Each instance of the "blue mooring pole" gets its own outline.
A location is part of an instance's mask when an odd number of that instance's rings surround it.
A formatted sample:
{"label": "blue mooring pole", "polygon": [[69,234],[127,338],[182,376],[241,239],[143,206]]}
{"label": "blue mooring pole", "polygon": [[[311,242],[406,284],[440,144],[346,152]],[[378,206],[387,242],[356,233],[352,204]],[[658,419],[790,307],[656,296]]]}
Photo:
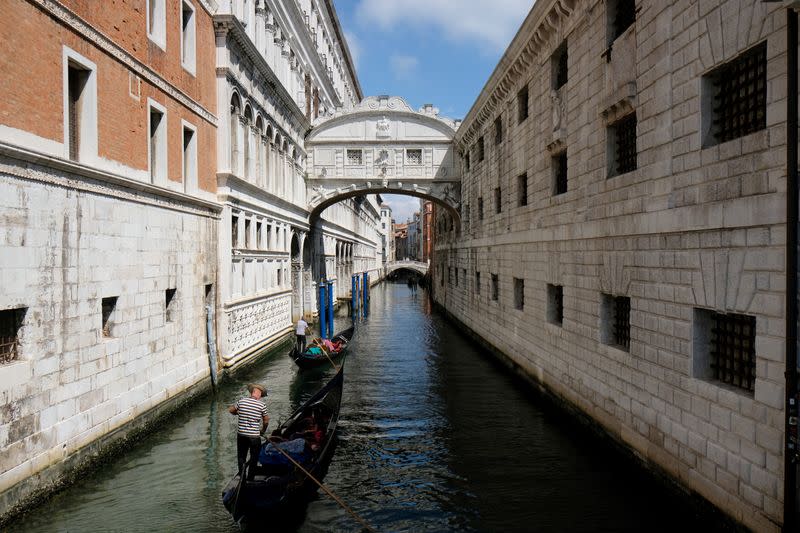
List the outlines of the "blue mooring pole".
{"label": "blue mooring pole", "polygon": [[327,338],[333,338],[334,334],[334,281],[328,281],[328,309],[327,307],[328,315],[328,334]]}
{"label": "blue mooring pole", "polygon": [[363,289],[362,294],[363,300],[362,304],[363,310],[363,316],[366,317],[367,315],[367,304],[369,285],[368,273],[364,271],[363,276]]}
{"label": "blue mooring pole", "polygon": [[326,285],[324,281],[319,281],[319,309],[320,331],[320,336],[324,339],[327,331],[326,324],[327,313],[326,312],[326,305],[327,301],[326,294]]}
{"label": "blue mooring pole", "polygon": [[357,277],[351,275],[351,314],[352,318],[356,317],[357,293]]}

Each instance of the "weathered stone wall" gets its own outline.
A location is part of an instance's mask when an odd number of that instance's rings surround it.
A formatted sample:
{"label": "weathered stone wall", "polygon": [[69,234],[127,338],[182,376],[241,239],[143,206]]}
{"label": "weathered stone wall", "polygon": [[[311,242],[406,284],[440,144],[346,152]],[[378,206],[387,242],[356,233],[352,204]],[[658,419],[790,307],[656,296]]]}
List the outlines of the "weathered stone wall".
{"label": "weathered stone wall", "polygon": [[[206,342],[206,284],[214,291],[217,217],[215,211],[184,201],[173,200],[3,157],[0,161],[0,211],[4,220],[0,239],[0,309],[26,308],[17,360],[0,366],[0,493],[21,482],[42,485],[49,481],[46,469],[63,461],[94,441],[110,433],[168,399],[209,378],[209,365]],[[117,297],[107,337],[102,331],[102,298]],[[168,313],[166,307],[166,289],[177,289]]]}
{"label": "weathered stone wall", "polygon": [[[777,530],[782,519],[784,354],[783,346],[785,213],[785,15],[782,7],[751,0],[720,2],[638,0],[635,25],[614,41],[607,59],[606,1],[538,1],[456,135],[461,149],[470,154],[471,167],[462,180],[462,232],[450,231],[446,215],[439,210],[433,278],[438,303],[561,398],[581,409],[634,451],[747,526],[759,531]],[[766,129],[711,146],[704,135],[704,74],[763,41],[767,43]],[[706,378],[697,350],[704,336],[698,314],[706,310],[756,317],[756,379],[753,393]],[[609,125],[633,111],[637,114],[637,170],[610,177]],[[603,294],[630,297],[630,347],[627,351],[605,343]],[[553,90],[552,54],[566,41],[568,49],[567,85]],[[568,158],[568,188],[565,194],[553,195],[553,157],[565,150]],[[563,286],[563,324],[548,319],[547,284]],[[518,119],[518,90],[529,87],[529,117]],[[501,116],[504,138],[494,144],[494,121]],[[524,284],[522,303],[515,296],[515,278]],[[522,174],[527,182],[526,206],[520,200]],[[498,277],[498,299],[492,299],[492,274]],[[484,136],[485,159],[481,162],[476,144]],[[479,198],[483,198],[483,219],[479,215]]]}

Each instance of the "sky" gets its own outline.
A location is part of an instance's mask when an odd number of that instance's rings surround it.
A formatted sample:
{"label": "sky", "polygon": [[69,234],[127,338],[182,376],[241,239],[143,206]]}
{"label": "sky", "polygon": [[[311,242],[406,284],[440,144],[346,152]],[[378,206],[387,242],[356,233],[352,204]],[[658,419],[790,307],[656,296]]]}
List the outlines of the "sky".
{"label": "sky", "polygon": [[[464,118],[491,74],[503,53],[533,5],[534,0],[333,0],[351,52],[364,96],[385,94],[404,97],[414,110],[429,102],[440,110],[440,114],[452,118]],[[410,196],[384,195],[384,199],[392,208],[395,222],[406,222],[419,207],[419,199]]]}

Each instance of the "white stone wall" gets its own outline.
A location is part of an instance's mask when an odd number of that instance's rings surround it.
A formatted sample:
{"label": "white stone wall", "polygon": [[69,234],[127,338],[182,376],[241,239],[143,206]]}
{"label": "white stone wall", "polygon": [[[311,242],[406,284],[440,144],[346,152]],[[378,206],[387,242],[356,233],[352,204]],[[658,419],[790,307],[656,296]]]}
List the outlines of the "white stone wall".
{"label": "white stone wall", "polygon": [[[613,43],[610,62],[601,53],[607,49],[605,1],[538,2],[502,60],[508,68],[494,73],[456,135],[461,149],[471,153],[471,167],[462,180],[462,233],[438,210],[434,281],[437,302],[554,393],[593,418],[618,440],[747,526],[757,531],[777,531],[781,522],[783,478],[785,170],[785,14],[782,7],[753,0],[710,2],[639,0],[636,25]],[[768,44],[766,129],[706,148],[702,140],[703,74],[764,40]],[[701,377],[696,368],[696,309],[756,316],[756,381],[753,393]],[[633,108],[637,116],[638,169],[608,178],[607,125]],[[629,352],[602,343],[602,298],[603,293],[631,297],[631,339]],[[562,89],[551,90],[551,54],[566,40],[568,47],[568,82]],[[547,320],[547,284],[564,286],[564,318],[561,326]],[[568,155],[568,191],[554,196],[552,157],[565,148]],[[526,84],[529,91],[529,118],[518,122],[517,93]],[[514,278],[524,281],[524,306],[518,310],[514,299]],[[503,120],[504,140],[495,146],[492,126],[497,115]],[[519,205],[519,175],[527,174],[527,205]],[[484,136],[486,158],[479,163],[474,143]],[[498,276],[498,300],[491,299],[491,274]],[[501,210],[496,212],[494,190],[501,188]],[[478,198],[483,198],[483,220],[479,219]]]}
{"label": "white stone wall", "polygon": [[[216,211],[187,199],[172,199],[3,158],[0,162],[0,210],[3,220],[0,244],[0,309],[27,307],[20,338],[21,353],[18,360],[0,367],[0,492],[60,461],[164,401],[210,378],[206,340],[205,285],[216,291]],[[118,296],[109,338],[102,334],[101,298]],[[167,322],[165,289],[177,289]]]}

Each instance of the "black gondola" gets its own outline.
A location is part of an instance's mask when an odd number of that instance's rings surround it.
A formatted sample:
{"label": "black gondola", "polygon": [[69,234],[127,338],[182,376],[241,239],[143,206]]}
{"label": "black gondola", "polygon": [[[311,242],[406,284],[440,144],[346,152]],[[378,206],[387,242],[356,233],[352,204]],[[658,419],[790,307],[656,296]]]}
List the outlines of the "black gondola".
{"label": "black gondola", "polygon": [[314,345],[310,345],[304,352],[299,353],[296,346],[292,348],[290,355],[300,368],[305,369],[325,364],[331,359],[334,359],[340,356],[345,352],[354,332],[354,327],[350,327],[336,334],[330,341],[340,343],[340,348],[337,350],[331,350],[327,351],[327,356],[322,351],[322,347],[316,346],[320,353],[316,354],[309,351]]}
{"label": "black gondola", "polygon": [[[276,512],[285,511],[301,506],[317,490],[317,485],[300,469],[287,460],[276,450],[264,443],[253,480],[246,480],[247,466],[241,476],[237,473],[226,486],[222,494],[223,504],[237,522],[261,518],[276,519]],[[304,440],[303,451],[293,458],[308,472],[321,482],[327,472],[335,446],[335,433],[338,421],[343,383],[343,364],[335,376],[320,390],[291,415],[289,419],[272,432],[270,441],[281,441],[281,446],[290,449],[290,444]],[[266,463],[262,463],[266,456]]]}

